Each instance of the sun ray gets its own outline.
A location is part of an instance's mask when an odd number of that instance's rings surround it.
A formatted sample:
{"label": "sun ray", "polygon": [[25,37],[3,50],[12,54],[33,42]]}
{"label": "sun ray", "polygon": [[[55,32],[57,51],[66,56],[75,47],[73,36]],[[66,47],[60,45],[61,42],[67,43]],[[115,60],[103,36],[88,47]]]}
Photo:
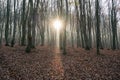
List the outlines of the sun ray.
{"label": "sun ray", "polygon": [[53,21],[53,25],[55,29],[55,30],[60,31],[62,27],[62,21],[60,19],[56,19]]}

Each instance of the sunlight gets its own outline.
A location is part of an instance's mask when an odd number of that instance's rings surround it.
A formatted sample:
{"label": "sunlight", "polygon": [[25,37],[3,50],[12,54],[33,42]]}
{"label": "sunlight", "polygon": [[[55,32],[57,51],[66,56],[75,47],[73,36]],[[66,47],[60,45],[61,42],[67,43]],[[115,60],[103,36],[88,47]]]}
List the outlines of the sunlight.
{"label": "sunlight", "polygon": [[56,37],[56,46],[59,50],[60,45],[59,47],[60,41],[59,42],[60,38],[60,33],[63,27],[63,21],[59,18],[57,18],[52,21],[52,25],[54,29],[56,34],[55,33]]}
{"label": "sunlight", "polygon": [[64,75],[65,73],[63,64],[61,54],[60,49],[56,48],[53,50],[54,52],[53,58],[51,64],[52,62],[51,68],[55,71],[53,72],[58,75],[55,76],[62,78],[58,80],[63,80],[64,79]]}
{"label": "sunlight", "polygon": [[62,26],[62,21],[59,19],[57,19],[53,21],[53,25],[56,30],[59,31],[61,30]]}

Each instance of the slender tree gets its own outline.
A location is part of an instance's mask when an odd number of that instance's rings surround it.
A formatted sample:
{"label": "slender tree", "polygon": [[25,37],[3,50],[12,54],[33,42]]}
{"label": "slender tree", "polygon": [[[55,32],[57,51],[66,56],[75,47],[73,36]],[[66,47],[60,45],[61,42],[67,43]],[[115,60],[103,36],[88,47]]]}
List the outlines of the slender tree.
{"label": "slender tree", "polygon": [[65,25],[64,30],[64,39],[63,46],[64,44],[63,49],[63,54],[66,55],[67,54],[66,49],[66,30],[68,18],[68,0],[65,0],[66,6],[66,10],[65,19],[65,23],[64,27]]}
{"label": "slender tree", "polygon": [[116,1],[112,0],[112,4],[111,17],[111,21],[112,29],[113,39],[112,46],[113,44],[112,48],[113,50],[117,49],[117,20],[116,16],[117,18],[116,14],[117,15],[116,11],[115,2]]}
{"label": "slender tree", "polygon": [[[33,14],[33,1],[32,0],[29,0],[29,6],[28,7],[29,7],[29,10],[30,10],[28,15],[29,15],[29,19],[28,19],[28,36],[27,37],[28,39],[27,40],[28,40],[27,47],[26,47],[26,51],[27,53],[31,52],[31,48],[32,48],[32,34],[31,33],[32,32],[32,17],[33,15],[32,14]],[[30,7],[29,6],[30,6]]]}
{"label": "slender tree", "polygon": [[22,34],[21,45],[24,46],[25,46],[26,34],[26,14],[25,16],[26,12],[26,0],[23,0],[23,4],[22,9],[23,7],[22,12],[22,17],[21,21],[22,25]]}
{"label": "slender tree", "polygon": [[96,11],[95,13],[96,17],[96,38],[97,50],[97,54],[100,54],[99,47],[100,49],[100,11],[99,13],[100,9],[99,6],[99,2],[100,1],[96,0],[95,5],[96,9],[95,7]]}
{"label": "slender tree", "polygon": [[13,37],[11,43],[11,47],[13,47],[15,43],[15,39],[16,29],[16,0],[14,0],[14,24],[13,33]]}
{"label": "slender tree", "polygon": [[32,38],[33,36],[32,41],[32,47],[35,48],[35,44],[36,40],[35,41],[36,35],[36,27],[37,23],[35,22],[38,22],[37,19],[38,21],[37,17],[38,15],[37,14],[39,5],[39,1],[41,0],[36,0],[34,4],[35,4],[34,9],[33,15],[33,19],[32,32]]}
{"label": "slender tree", "polygon": [[9,39],[8,41],[9,37],[8,39],[9,35],[9,25],[10,13],[10,2],[11,1],[7,0],[7,20],[5,28],[5,36],[6,44],[4,45],[9,46]]}

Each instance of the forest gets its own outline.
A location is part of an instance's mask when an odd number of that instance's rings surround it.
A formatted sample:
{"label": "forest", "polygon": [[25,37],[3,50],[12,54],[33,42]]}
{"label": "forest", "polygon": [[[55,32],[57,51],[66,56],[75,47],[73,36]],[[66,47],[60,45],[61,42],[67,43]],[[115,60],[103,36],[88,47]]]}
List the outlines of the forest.
{"label": "forest", "polygon": [[120,0],[0,0],[0,80],[119,80],[120,78]]}

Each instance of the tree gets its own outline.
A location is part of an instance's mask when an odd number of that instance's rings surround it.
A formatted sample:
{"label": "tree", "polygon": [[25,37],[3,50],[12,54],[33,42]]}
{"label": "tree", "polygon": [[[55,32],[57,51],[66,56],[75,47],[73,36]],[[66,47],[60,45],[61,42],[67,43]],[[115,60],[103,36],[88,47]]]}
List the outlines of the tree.
{"label": "tree", "polygon": [[111,17],[111,21],[112,29],[113,39],[112,46],[113,44],[112,48],[114,51],[117,47],[117,20],[116,16],[117,18],[116,14],[117,16],[116,11],[115,2],[116,1],[112,0],[112,4]]}
{"label": "tree", "polygon": [[6,44],[4,45],[9,46],[8,33],[9,35],[9,25],[10,13],[10,2],[11,1],[7,0],[7,20],[5,28],[5,36]]}
{"label": "tree", "polygon": [[39,1],[41,0],[36,0],[34,4],[36,5],[34,5],[33,14],[33,21],[32,25],[33,23],[32,28],[32,38],[33,36],[32,41],[32,47],[35,48],[35,43],[36,41],[35,40],[36,36],[35,38],[36,34],[36,26],[38,21],[36,20],[38,20],[37,17],[38,15],[37,14],[39,5]]}
{"label": "tree", "polygon": [[16,0],[14,0],[14,24],[13,33],[13,37],[11,43],[11,47],[13,47],[15,43],[15,39],[16,29]]}
{"label": "tree", "polygon": [[27,38],[28,42],[27,44],[26,51],[27,53],[31,52],[32,44],[32,33],[31,35],[32,27],[32,22],[33,10],[33,1],[31,0],[29,0],[30,7],[28,8],[30,9],[29,13],[28,26],[28,37],[27,35],[28,40]]}
{"label": "tree", "polygon": [[26,15],[27,17],[25,10],[26,12],[26,0],[23,0],[23,4],[22,9],[23,7],[22,12],[22,17],[21,21],[22,25],[22,34],[21,45],[24,46],[25,46],[26,34],[26,18],[27,20]]}
{"label": "tree", "polygon": [[66,6],[66,10],[65,19],[65,23],[64,27],[65,25],[64,30],[64,39],[63,46],[64,44],[63,49],[63,54],[66,55],[67,54],[66,49],[66,30],[68,18],[68,0],[65,0]]}
{"label": "tree", "polygon": [[74,1],[75,3],[76,17],[77,19],[76,25],[77,29],[76,27],[77,37],[77,47],[80,47],[80,25],[79,27],[80,21],[79,23],[80,19],[79,21],[79,15],[77,2],[76,0]]}
{"label": "tree", "polygon": [[100,1],[96,0],[95,5],[96,9],[95,7],[96,11],[95,13],[96,17],[96,39],[97,49],[97,53],[99,56],[100,52],[99,50],[100,46],[100,14],[99,10],[100,12],[99,2]]}

